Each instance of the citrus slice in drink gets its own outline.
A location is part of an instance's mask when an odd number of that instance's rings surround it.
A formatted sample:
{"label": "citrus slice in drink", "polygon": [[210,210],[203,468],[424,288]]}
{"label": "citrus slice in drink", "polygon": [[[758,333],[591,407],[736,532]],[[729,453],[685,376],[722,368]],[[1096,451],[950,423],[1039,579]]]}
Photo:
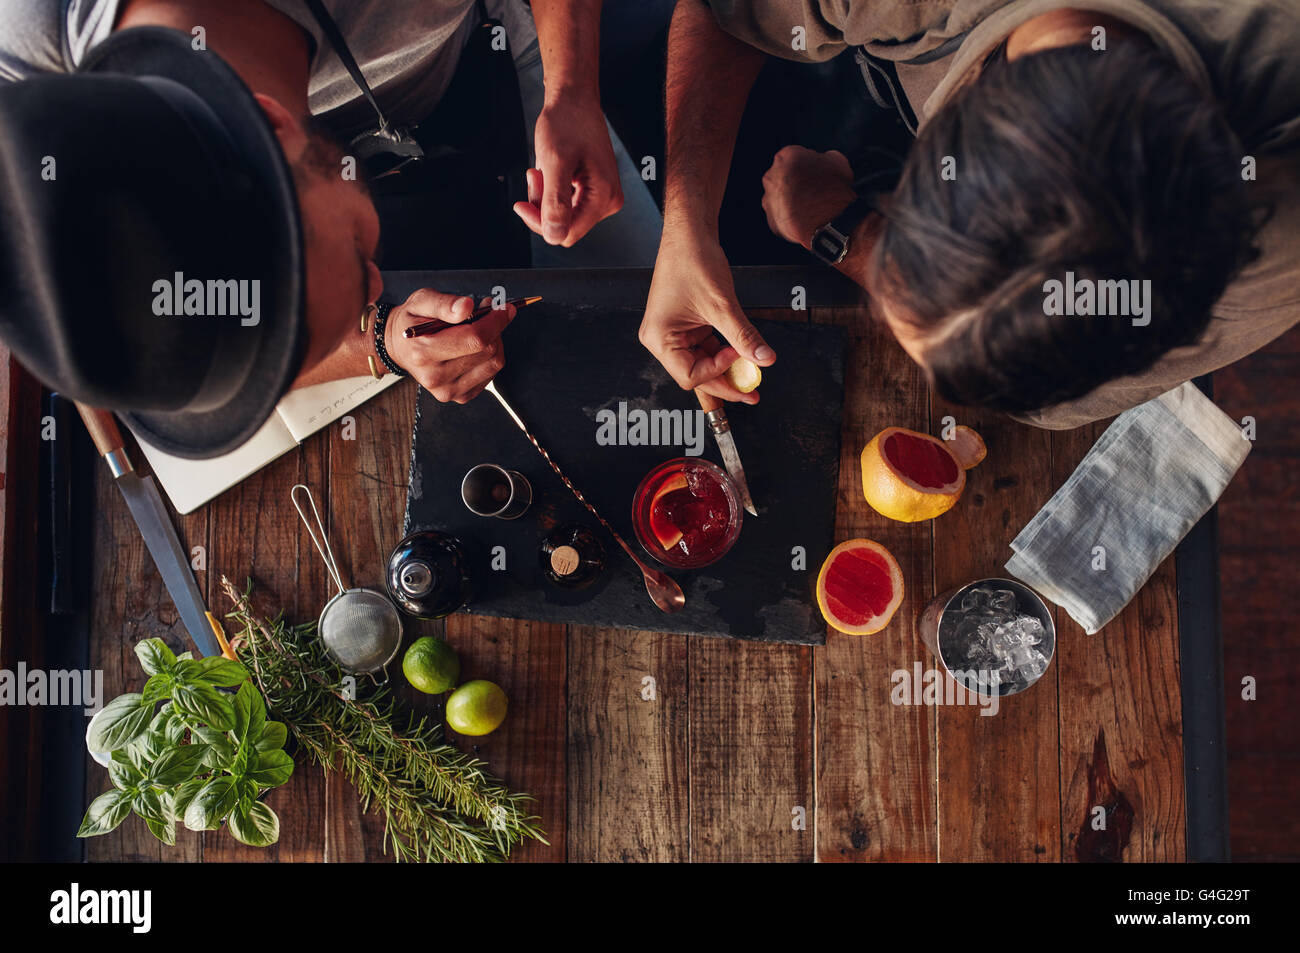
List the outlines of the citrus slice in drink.
{"label": "citrus slice in drink", "polygon": [[827,623],[836,630],[849,635],[866,635],[875,633],[886,627],[903,601],[904,583],[902,571],[892,554],[880,543],[865,539],[853,539],[837,545],[827,557],[819,573],[816,590],[818,605]]}
{"label": "citrus slice in drink", "polygon": [[669,550],[678,545],[684,534],[669,518],[665,507],[661,505],[669,494],[689,488],[688,478],[684,472],[679,472],[664,481],[652,498],[649,510],[649,523],[651,531],[664,550]]}
{"label": "citrus slice in drink", "polygon": [[983,458],[983,442],[974,431],[961,426],[954,441],[962,455],[960,459],[947,442],[933,436],[898,427],[889,427],[877,434],[860,454],[864,498],[878,512],[891,519],[908,522],[931,519],[940,515],[955,505],[965,487],[967,466],[973,466]]}

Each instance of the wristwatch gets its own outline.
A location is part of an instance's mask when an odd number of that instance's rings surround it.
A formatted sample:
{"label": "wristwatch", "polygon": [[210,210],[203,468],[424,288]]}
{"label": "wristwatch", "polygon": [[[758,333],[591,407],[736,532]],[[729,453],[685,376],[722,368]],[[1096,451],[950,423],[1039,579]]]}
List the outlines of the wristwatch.
{"label": "wristwatch", "polygon": [[817,229],[813,234],[810,251],[824,263],[834,266],[843,261],[848,254],[851,236],[854,230],[875,209],[873,204],[869,199],[859,196],[833,220]]}

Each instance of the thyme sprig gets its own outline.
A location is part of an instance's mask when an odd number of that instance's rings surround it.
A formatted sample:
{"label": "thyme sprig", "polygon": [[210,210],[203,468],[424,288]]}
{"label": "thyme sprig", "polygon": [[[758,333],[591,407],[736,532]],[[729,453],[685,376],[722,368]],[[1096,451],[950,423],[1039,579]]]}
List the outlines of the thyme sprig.
{"label": "thyme sprig", "polygon": [[514,846],[528,838],[547,843],[535,817],[527,814],[528,795],[513,792],[485,770],[486,764],[444,742],[441,725],[400,707],[385,686],[362,698],[345,689],[345,674],[326,654],[320,640],[314,637],[314,622],[292,627],[280,617],[267,621],[254,613],[247,597],[222,576],[222,587],[236,607],[230,615],[241,631],[230,643],[238,658],[248,667],[276,718],[287,723],[304,756],[328,770],[340,770],[356,788],[364,810],[380,811],[385,818],[384,851],[391,847],[398,860],[469,862],[498,861],[507,857]]}

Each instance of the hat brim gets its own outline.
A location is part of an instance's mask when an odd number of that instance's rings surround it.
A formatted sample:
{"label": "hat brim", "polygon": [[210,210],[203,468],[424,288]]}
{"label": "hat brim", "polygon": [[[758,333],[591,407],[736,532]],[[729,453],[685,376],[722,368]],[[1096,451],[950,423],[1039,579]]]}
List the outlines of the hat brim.
{"label": "hat brim", "polygon": [[249,88],[225,62],[212,51],[192,49],[190,36],[164,27],[139,27],[118,31],[90,50],[79,68],[83,72],[163,77],[186,86],[204,100],[221,121],[254,178],[270,199],[263,208],[264,218],[248,223],[269,239],[273,252],[269,260],[257,263],[263,302],[274,302],[251,331],[260,335],[255,357],[235,395],[222,406],[202,412],[126,412],[122,416],[137,435],[164,452],[186,458],[208,458],[232,451],[252,438],[265,423],[298,372],[305,347],[305,267],[299,208],[291,171],[271,125]]}

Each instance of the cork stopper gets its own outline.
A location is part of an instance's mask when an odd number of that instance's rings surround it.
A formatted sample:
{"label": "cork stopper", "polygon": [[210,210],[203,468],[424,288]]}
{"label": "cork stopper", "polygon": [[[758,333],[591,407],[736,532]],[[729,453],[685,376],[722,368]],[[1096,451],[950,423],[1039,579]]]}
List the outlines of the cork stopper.
{"label": "cork stopper", "polygon": [[553,569],[559,576],[569,576],[578,569],[581,560],[579,552],[571,545],[563,545],[555,549],[550,556],[550,562]]}

